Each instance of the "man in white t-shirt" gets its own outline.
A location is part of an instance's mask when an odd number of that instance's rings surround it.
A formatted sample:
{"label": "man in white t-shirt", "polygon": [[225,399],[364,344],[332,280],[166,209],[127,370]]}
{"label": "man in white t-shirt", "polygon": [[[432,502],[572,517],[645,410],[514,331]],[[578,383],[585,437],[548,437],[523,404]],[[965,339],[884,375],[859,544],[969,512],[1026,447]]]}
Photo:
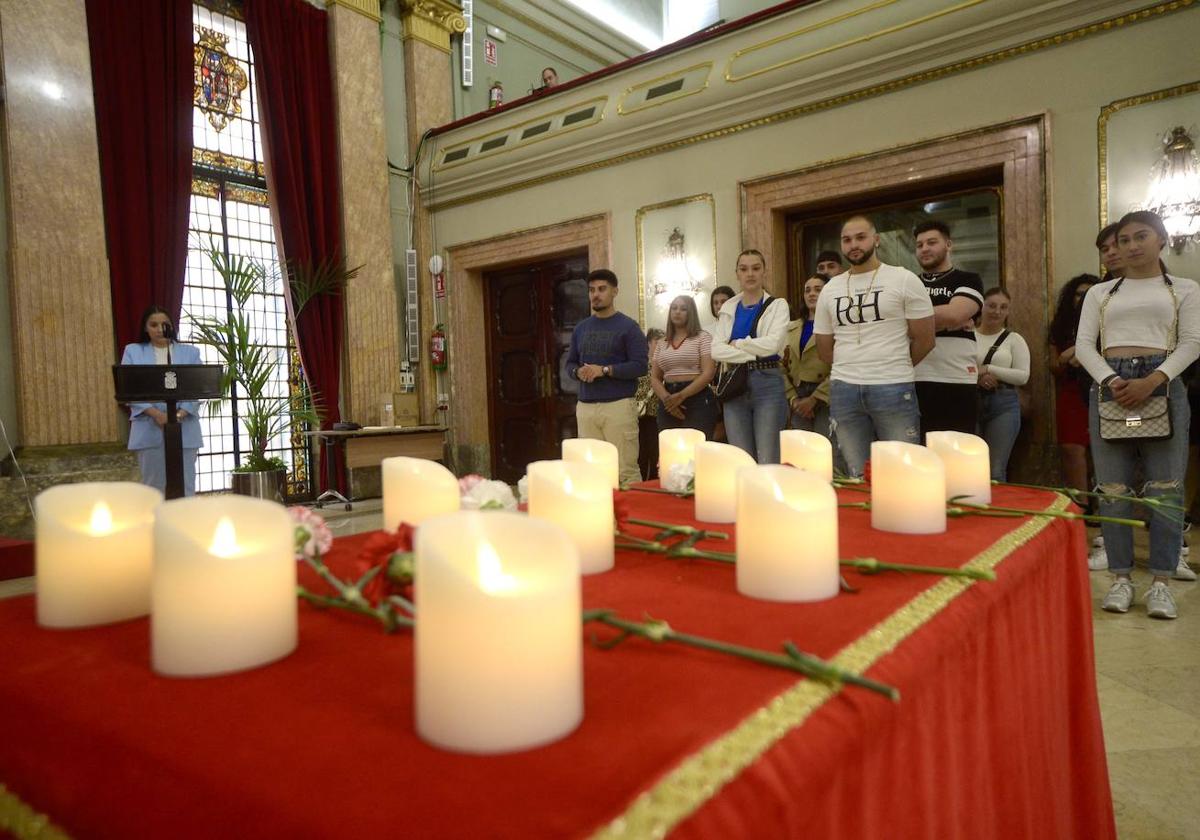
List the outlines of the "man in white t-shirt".
{"label": "man in white t-shirt", "polygon": [[820,357],[832,365],[830,400],[831,426],[851,476],[861,478],[873,439],[920,442],[920,417],[914,384],[914,368],[934,347],[934,320],[932,303],[923,283],[908,269],[881,263],[876,253],[880,239],[870,218],[855,215],[844,223],[841,234],[841,249],[851,265],[850,270],[831,279],[821,292],[815,316],[814,332]]}

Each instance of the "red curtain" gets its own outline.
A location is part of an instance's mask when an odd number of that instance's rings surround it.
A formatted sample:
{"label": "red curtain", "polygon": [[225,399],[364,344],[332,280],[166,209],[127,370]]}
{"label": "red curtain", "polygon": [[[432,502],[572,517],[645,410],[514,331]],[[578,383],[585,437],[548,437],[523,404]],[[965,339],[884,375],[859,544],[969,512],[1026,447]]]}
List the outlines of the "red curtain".
{"label": "red curtain", "polygon": [[115,332],[118,349],[138,338],[142,326],[137,320],[149,304],[160,304],[177,321],[183,294],[191,178],[192,128],[192,5],[190,0],[86,0],[86,5]]}
{"label": "red curtain", "polygon": [[[255,62],[258,93],[263,112],[262,126],[272,201],[279,223],[283,253],[290,262],[316,264],[342,258],[341,200],[328,34],[327,14],[300,0],[247,0],[245,7],[247,34]],[[338,401],[343,330],[343,307],[340,295],[324,295],[313,298],[297,319],[299,347],[307,378],[323,404],[323,429],[339,420]],[[321,453],[320,487],[325,488],[325,449]],[[336,471],[339,485],[344,481],[340,462]]]}

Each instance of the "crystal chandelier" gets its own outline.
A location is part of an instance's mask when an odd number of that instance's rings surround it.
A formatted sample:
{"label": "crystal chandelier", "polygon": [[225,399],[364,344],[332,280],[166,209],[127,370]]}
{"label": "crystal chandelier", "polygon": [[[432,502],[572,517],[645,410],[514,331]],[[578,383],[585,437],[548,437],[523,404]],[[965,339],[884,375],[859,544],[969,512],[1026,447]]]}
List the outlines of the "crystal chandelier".
{"label": "crystal chandelier", "polygon": [[1149,190],[1143,209],[1154,211],[1162,218],[1170,236],[1172,249],[1179,254],[1186,245],[1200,242],[1200,163],[1192,139],[1183,127],[1179,125],[1163,137],[1164,152],[1161,159],[1152,167]]}
{"label": "crystal chandelier", "polygon": [[676,226],[668,238],[664,254],[658,263],[654,282],[650,290],[654,296],[687,294],[693,295],[700,291],[701,283],[695,279],[688,263],[685,246],[685,236]]}

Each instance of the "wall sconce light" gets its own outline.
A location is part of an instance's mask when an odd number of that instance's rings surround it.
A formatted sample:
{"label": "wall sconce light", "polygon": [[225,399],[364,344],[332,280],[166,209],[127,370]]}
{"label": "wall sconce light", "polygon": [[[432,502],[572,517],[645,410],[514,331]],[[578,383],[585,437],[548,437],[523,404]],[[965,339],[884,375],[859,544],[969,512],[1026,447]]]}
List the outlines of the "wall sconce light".
{"label": "wall sconce light", "polygon": [[1192,139],[1183,127],[1179,126],[1165,135],[1162,141],[1164,148],[1162,158],[1151,168],[1149,189],[1144,208],[1155,212],[1162,218],[1170,236],[1172,249],[1177,255],[1189,244],[1200,242],[1200,163]]}
{"label": "wall sconce light", "polygon": [[655,280],[651,288],[652,294],[677,296],[682,294],[693,295],[701,290],[701,282],[696,279],[688,265],[685,246],[685,237],[677,226],[668,237],[666,247],[656,267]]}

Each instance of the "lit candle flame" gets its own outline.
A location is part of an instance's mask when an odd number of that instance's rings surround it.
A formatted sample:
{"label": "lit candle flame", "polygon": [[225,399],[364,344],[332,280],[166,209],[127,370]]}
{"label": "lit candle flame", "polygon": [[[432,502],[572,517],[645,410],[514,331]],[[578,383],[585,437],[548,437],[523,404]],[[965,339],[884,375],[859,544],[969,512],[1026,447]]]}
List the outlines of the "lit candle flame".
{"label": "lit candle flame", "polygon": [[97,501],[93,508],[90,521],[90,530],[93,535],[104,535],[109,533],[113,530],[113,525],[111,511],[107,504],[103,501]]}
{"label": "lit candle flame", "polygon": [[913,462],[909,451],[904,451],[902,454],[902,463],[907,466],[912,466]]}
{"label": "lit candle flame", "polygon": [[517,588],[517,580],[503,570],[500,559],[491,545],[486,542],[481,542],[477,550],[477,561],[478,577],[481,588],[487,593],[493,595],[500,595],[509,593]]}
{"label": "lit candle flame", "polygon": [[209,548],[209,553],[224,558],[228,558],[237,554],[238,548],[235,529],[231,519],[227,516],[223,516],[219,521],[214,532],[213,538]]}
{"label": "lit candle flame", "polygon": [[569,475],[564,476],[564,482],[563,489],[565,493],[570,494],[573,492],[573,485]]}

